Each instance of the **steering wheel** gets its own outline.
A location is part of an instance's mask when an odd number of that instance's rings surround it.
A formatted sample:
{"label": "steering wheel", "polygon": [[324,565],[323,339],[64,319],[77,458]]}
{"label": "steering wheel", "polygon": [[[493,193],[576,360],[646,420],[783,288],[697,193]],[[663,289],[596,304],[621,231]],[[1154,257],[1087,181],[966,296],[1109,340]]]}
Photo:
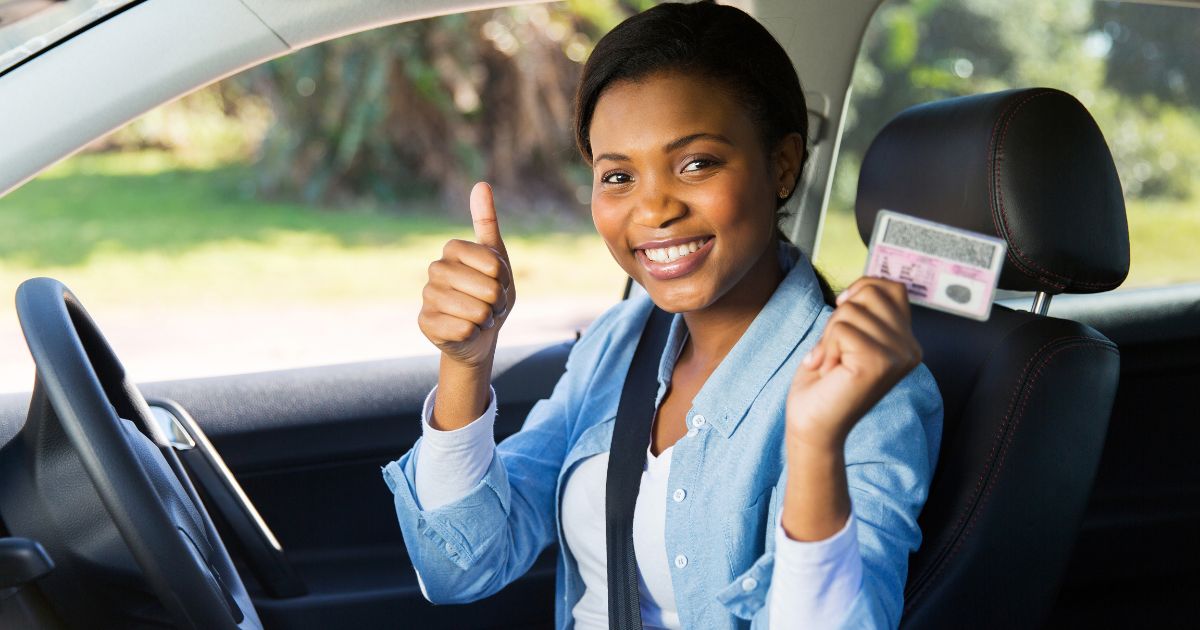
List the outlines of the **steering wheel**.
{"label": "steering wheel", "polygon": [[20,434],[0,452],[0,507],[11,533],[41,540],[58,567],[38,584],[60,616],[72,627],[124,626],[131,623],[164,622],[185,628],[261,628],[260,620],[220,537],[167,439],[152,418],[149,407],[93,321],[69,289],[51,278],[35,278],[20,285],[16,298],[18,316],[36,366],[36,377],[29,414]]}

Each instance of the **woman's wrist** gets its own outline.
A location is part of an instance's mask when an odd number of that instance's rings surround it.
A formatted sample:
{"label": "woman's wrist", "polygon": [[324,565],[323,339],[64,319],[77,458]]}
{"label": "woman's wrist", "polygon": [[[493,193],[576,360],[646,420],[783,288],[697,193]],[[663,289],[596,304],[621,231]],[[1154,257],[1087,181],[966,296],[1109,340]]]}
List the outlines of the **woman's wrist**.
{"label": "woman's wrist", "polygon": [[788,450],[794,449],[817,453],[842,453],[850,429],[854,426],[855,422],[822,422],[812,421],[802,418],[789,418],[786,434],[786,446]]}
{"label": "woman's wrist", "polygon": [[786,447],[788,467],[787,482],[780,524],[790,539],[802,541],[820,541],[833,536],[843,528],[850,514],[851,507],[845,469],[844,440],[826,439],[810,442],[789,434]]}
{"label": "woman's wrist", "polygon": [[450,431],[464,427],[482,415],[490,402],[490,386],[493,358],[490,352],[488,357],[476,363],[464,363],[443,354],[440,361],[438,390],[430,423],[431,427],[443,431]]}

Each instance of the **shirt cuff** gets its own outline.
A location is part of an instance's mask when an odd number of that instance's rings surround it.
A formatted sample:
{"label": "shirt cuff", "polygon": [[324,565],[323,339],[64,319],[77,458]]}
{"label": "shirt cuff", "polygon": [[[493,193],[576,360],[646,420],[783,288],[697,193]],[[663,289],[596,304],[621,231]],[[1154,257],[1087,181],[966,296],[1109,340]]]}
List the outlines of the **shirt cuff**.
{"label": "shirt cuff", "polygon": [[[861,589],[863,566],[857,538],[856,518],[851,514],[843,528],[831,537],[815,542],[796,541],[788,537],[780,522],[775,531],[776,553],[771,585],[770,610],[771,627],[821,628],[838,627]],[[775,620],[787,621],[782,625]]]}
{"label": "shirt cuff", "polygon": [[488,406],[479,418],[460,428],[448,431],[438,430],[430,425],[433,412],[437,386],[427,395],[422,412],[422,437],[414,449],[415,485],[416,498],[422,510],[432,510],[464,498],[483,478],[490,464],[495,450],[494,427],[496,412],[496,398],[494,390],[490,388],[490,398]]}

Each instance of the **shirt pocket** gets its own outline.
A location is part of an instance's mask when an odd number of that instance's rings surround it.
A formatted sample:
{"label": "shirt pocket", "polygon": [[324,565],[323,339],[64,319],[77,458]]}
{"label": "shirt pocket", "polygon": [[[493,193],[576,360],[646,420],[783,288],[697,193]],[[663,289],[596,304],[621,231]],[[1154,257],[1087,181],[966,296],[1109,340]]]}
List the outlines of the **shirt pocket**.
{"label": "shirt pocket", "polygon": [[716,599],[733,615],[744,620],[752,620],[765,604],[772,576],[774,556],[773,552],[767,552],[760,556],[747,570],[733,578],[733,580],[716,594]]}
{"label": "shirt pocket", "polygon": [[726,553],[730,568],[731,581],[717,593],[716,599],[732,614],[742,619],[750,620],[766,602],[766,596],[771,580],[774,556],[767,534],[775,521],[777,509],[775,486],[768,486],[753,502],[737,511],[726,521],[724,529]]}
{"label": "shirt pocket", "polygon": [[774,520],[774,487],[769,486],[753,501],[744,507],[733,512],[725,521],[723,530],[727,557],[731,576],[737,575],[747,570],[766,550],[768,525]]}

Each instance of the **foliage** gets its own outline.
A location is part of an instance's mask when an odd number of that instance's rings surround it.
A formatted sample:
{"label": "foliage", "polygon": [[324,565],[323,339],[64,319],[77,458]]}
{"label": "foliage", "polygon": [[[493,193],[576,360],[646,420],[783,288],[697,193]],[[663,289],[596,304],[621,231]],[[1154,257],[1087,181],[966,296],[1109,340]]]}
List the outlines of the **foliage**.
{"label": "foliage", "polygon": [[[627,15],[655,4],[655,0],[570,0],[564,3],[521,7],[446,16],[379,29],[310,47],[222,82],[143,117],[100,143],[99,148],[165,148],[196,165],[255,158],[253,190],[266,199],[293,199],[325,206],[401,206],[405,200],[436,198],[453,208],[465,205],[465,193],[478,178],[493,181],[501,201],[545,216],[566,209],[581,210],[588,197],[590,176],[573,148],[570,128],[572,93],[582,63],[595,41]],[[1088,0],[890,0],[881,7],[866,35],[856,68],[831,205],[835,213],[852,207],[857,164],[873,136],[900,110],[921,102],[1012,87],[1046,85],[1072,92],[1092,111],[1110,143],[1127,196],[1183,199],[1193,195],[1193,174],[1200,171],[1200,46],[1200,20],[1175,8]]]}
{"label": "foliage", "polygon": [[596,36],[629,12],[628,7],[613,2],[572,3],[588,10],[577,14],[565,6],[533,6],[447,16],[384,28],[314,46],[245,73],[237,80],[247,91],[267,97],[277,117],[260,151],[258,187],[265,195],[341,205],[364,198],[390,205],[402,199],[435,195],[452,204],[463,205],[466,192],[476,180],[488,179],[507,202],[527,207],[577,206],[585,196],[576,190],[591,180],[574,150],[570,124],[574,83]]}
{"label": "foliage", "polygon": [[231,162],[247,162],[254,158],[273,119],[271,108],[264,98],[248,91],[237,81],[223,81],[150,111],[87,147],[88,152],[128,152],[135,155],[134,160],[157,154],[146,150],[169,152],[171,159],[183,165],[204,168]]}
{"label": "foliage", "polygon": [[926,101],[1002,89],[1039,85],[1060,88],[1078,97],[1094,114],[1110,145],[1128,196],[1187,198],[1193,194],[1192,175],[1200,170],[1200,111],[1196,107],[1198,92],[1183,98],[1180,86],[1200,86],[1200,64],[1195,63],[1200,19],[1173,20],[1179,9],[1079,0],[1011,0],[1001,3],[988,0],[894,0],[882,6],[866,36],[857,66],[831,207],[844,212],[852,207],[857,164],[869,143],[887,121],[904,108]]}
{"label": "foliage", "polygon": [[1200,20],[1174,18],[1180,14],[1176,8],[1151,6],[1131,7],[1127,3],[1099,2],[1096,8],[1094,21],[1096,44],[1110,47],[1105,82],[1123,93],[1134,95],[1152,95],[1161,100],[1184,106],[1200,101]]}

